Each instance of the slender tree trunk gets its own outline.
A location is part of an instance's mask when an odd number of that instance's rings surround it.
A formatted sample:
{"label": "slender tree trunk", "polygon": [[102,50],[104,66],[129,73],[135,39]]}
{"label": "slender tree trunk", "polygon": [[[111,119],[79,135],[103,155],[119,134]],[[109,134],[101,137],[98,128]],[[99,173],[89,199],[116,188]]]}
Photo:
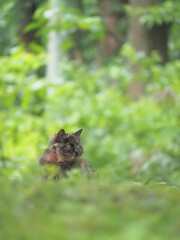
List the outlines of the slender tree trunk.
{"label": "slender tree trunk", "polygon": [[[63,77],[63,73],[61,65],[61,61],[66,57],[64,52],[61,49],[61,45],[64,40],[64,36],[61,33],[61,32],[55,29],[53,29],[49,31],[47,49],[48,54],[48,58],[46,76],[48,80],[52,83],[59,84],[63,83],[64,79]],[[57,25],[57,22],[61,17],[58,12],[58,9],[60,9],[63,3],[67,4],[67,8],[70,7],[81,9],[82,7],[82,0],[49,0],[50,6],[51,6],[51,10],[54,12],[53,16],[50,20],[49,25],[53,27]],[[76,58],[79,56],[78,53],[81,50],[80,45],[81,47],[80,42],[78,38],[82,35],[78,32],[77,36],[75,33],[74,37],[76,38],[77,37],[78,48],[76,52],[71,51],[72,56]]]}
{"label": "slender tree trunk", "polygon": [[[139,20],[139,16],[135,15],[132,15],[131,17],[130,15],[129,26],[128,41],[135,49],[138,53],[140,51],[147,52],[147,32],[145,26],[140,23]],[[130,0],[130,7],[133,9],[140,7],[144,7],[144,8],[148,6],[148,0],[147,1],[141,0]]]}
{"label": "slender tree trunk", "polygon": [[[48,40],[47,49],[48,57],[46,73],[47,80],[54,84],[61,83],[63,82],[63,76],[60,63],[64,56],[64,53],[60,50],[62,39],[63,41],[62,36],[58,30],[53,29],[49,32],[48,36]],[[51,11],[53,11],[53,16],[49,21],[49,25],[53,27],[54,26],[55,26],[57,22],[59,17],[58,10],[60,7],[60,3],[64,1],[63,0],[59,1],[60,0],[49,0],[51,8]]]}

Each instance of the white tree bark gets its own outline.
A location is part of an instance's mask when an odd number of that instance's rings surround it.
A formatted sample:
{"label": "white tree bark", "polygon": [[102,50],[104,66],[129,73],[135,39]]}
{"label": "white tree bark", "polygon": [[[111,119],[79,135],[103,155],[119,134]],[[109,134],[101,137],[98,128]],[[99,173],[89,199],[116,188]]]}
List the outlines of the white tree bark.
{"label": "white tree bark", "polygon": [[49,33],[48,35],[48,39],[47,50],[48,56],[46,72],[46,76],[48,81],[55,84],[61,84],[63,81],[63,76],[61,68],[60,60],[62,59],[64,54],[62,52],[60,49],[61,45],[61,40],[62,42],[61,36],[58,30],[54,29],[53,30],[53,26],[56,26],[58,21],[59,13],[60,2],[64,0],[49,0],[51,8],[48,15],[49,20],[49,24],[52,28]]}

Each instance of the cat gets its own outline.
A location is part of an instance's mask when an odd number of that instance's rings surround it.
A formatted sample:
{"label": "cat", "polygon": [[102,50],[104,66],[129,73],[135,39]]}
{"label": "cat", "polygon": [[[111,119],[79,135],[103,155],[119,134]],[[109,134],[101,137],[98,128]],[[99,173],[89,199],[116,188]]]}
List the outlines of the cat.
{"label": "cat", "polygon": [[50,142],[49,146],[44,152],[39,161],[40,165],[42,165],[48,167],[54,167],[53,171],[49,172],[47,176],[46,174],[46,178],[58,179],[62,177],[67,176],[67,171],[68,171],[74,168],[80,168],[83,174],[89,176],[93,176],[93,170],[89,163],[81,157],[84,151],[80,141],[80,136],[83,130],[81,129],[73,133],[66,133],[64,129],[61,129],[58,133],[53,136]]}

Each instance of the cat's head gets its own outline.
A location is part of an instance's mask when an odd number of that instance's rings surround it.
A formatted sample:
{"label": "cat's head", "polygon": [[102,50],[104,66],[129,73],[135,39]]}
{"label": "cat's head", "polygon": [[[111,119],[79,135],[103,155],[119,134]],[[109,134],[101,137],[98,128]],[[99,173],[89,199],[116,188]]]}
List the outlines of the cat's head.
{"label": "cat's head", "polygon": [[62,129],[55,135],[55,137],[53,141],[53,147],[57,155],[62,156],[64,160],[67,158],[67,160],[70,159],[74,159],[74,157],[76,157],[81,156],[83,152],[83,148],[80,142],[80,136],[82,132],[82,129],[79,130],[73,133],[67,133]]}

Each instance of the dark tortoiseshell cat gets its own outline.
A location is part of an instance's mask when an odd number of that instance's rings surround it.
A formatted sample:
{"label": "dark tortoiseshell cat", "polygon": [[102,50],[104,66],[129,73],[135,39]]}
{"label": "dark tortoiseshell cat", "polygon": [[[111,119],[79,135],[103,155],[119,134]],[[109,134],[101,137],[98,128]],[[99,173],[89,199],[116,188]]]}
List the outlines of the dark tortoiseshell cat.
{"label": "dark tortoiseshell cat", "polygon": [[81,129],[74,133],[66,133],[62,128],[58,133],[54,135],[50,142],[50,144],[43,154],[40,159],[40,164],[45,166],[48,167],[54,167],[53,171],[50,172],[52,173],[48,173],[46,177],[49,178],[57,179],[62,177],[65,176],[67,171],[72,169],[73,168],[79,168],[81,169],[83,174],[90,176],[93,174],[93,173],[92,169],[87,161],[81,158],[81,156],[83,153],[83,148],[80,142],[80,137],[82,130],[83,129]]}

